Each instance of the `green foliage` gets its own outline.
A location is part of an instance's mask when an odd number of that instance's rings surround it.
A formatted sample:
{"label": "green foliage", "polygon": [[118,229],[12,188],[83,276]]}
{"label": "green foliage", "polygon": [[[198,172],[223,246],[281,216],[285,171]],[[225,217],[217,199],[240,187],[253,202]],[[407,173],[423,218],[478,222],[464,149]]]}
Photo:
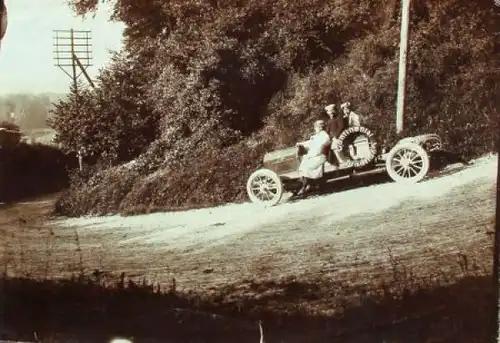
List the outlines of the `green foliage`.
{"label": "green foliage", "polygon": [[49,123],[58,133],[56,140],[67,151],[77,151],[83,146],[90,155],[100,156],[106,160],[114,163],[127,161],[139,155],[156,138],[159,116],[150,111],[150,106],[145,100],[143,88],[148,82],[148,76],[143,69],[138,68],[139,62],[132,57],[116,55],[110,68],[100,74],[98,80],[98,86],[94,89],[85,88],[81,86],[72,90],[68,98],[59,101],[51,112],[52,117]]}
{"label": "green foliage", "polygon": [[15,147],[20,141],[21,135],[19,126],[9,121],[2,121],[0,124],[0,149],[3,149]]}
{"label": "green foliage", "polygon": [[[378,0],[356,3],[349,0],[322,1],[244,0],[226,2],[191,0],[148,1],[115,0],[113,18],[126,24],[124,52],[101,74],[98,89],[80,92],[78,113],[72,99],[58,103],[53,126],[60,132],[60,140],[67,149],[75,149],[84,143],[97,155],[107,154],[115,163],[135,159],[133,168],[122,170],[123,186],[97,176],[64,197],[66,204],[78,198],[78,203],[95,204],[73,207],[91,211],[93,205],[111,211],[126,210],[138,205],[169,208],[177,206],[212,204],[244,199],[244,185],[249,172],[258,166],[264,151],[288,146],[309,134],[312,121],[323,115],[324,104],[349,100],[383,144],[392,144],[396,139],[394,124],[397,82],[400,6],[398,1],[383,2]],[[498,134],[498,69],[500,65],[498,31],[499,13],[492,9],[491,1],[483,0],[472,3],[447,0],[439,2],[414,1],[412,6],[410,47],[404,136],[434,131],[442,136],[447,149],[472,157],[493,150]],[[80,14],[94,9],[96,1],[74,0],[73,4]],[[117,168],[99,172],[115,176]],[[213,181],[204,185],[205,177]]]}
{"label": "green foliage", "polygon": [[71,165],[69,157],[56,148],[37,144],[31,145],[22,143],[12,148],[6,149],[0,149],[0,202],[15,201],[27,197],[37,196],[58,191],[69,186],[69,182],[67,170]]}

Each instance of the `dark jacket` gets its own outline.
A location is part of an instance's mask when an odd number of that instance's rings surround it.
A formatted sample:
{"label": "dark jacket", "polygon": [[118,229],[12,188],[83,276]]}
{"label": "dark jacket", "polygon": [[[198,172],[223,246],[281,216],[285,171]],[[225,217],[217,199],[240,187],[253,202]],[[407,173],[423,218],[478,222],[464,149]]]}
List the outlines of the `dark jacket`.
{"label": "dark jacket", "polygon": [[345,127],[345,123],[344,119],[340,116],[337,116],[330,119],[329,120],[327,124],[327,132],[330,136],[332,138],[338,138],[344,129]]}

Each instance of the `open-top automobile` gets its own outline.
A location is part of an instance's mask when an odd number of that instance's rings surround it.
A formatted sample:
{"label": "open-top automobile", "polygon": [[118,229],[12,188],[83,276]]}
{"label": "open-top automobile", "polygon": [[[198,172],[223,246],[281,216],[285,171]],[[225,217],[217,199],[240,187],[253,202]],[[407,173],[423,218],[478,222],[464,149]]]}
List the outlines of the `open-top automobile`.
{"label": "open-top automobile", "polygon": [[[353,126],[344,130],[338,138],[338,147],[335,155],[340,157],[340,163],[329,157],[323,166],[323,177],[315,183],[320,186],[326,182],[338,180],[355,175],[360,176],[385,170],[392,180],[399,183],[415,183],[421,181],[427,176],[430,166],[431,154],[441,150],[442,142],[439,135],[430,133],[401,139],[391,149],[378,145],[373,134],[366,126]],[[307,148],[309,141],[304,141],[295,146],[266,153],[263,158],[263,167],[255,171],[249,176],[246,187],[248,196],[252,202],[268,206],[273,206],[279,203],[284,193],[289,192],[296,194],[298,181],[300,177],[298,169],[302,156]]]}

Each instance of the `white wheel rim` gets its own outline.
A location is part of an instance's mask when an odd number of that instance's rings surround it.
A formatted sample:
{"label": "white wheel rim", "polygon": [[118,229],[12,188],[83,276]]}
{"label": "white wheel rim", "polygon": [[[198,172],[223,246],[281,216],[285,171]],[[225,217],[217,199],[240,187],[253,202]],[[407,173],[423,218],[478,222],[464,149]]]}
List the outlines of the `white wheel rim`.
{"label": "white wheel rim", "polygon": [[280,191],[277,182],[271,177],[267,175],[257,175],[251,180],[250,185],[250,190],[253,195],[259,200],[263,202],[267,202],[271,201],[278,196]]}
{"label": "white wheel rim", "polygon": [[425,162],[423,157],[416,151],[408,148],[403,148],[396,153],[391,160],[392,164],[392,168],[395,173],[400,177],[406,179],[410,179],[418,177],[424,170],[425,166]]}

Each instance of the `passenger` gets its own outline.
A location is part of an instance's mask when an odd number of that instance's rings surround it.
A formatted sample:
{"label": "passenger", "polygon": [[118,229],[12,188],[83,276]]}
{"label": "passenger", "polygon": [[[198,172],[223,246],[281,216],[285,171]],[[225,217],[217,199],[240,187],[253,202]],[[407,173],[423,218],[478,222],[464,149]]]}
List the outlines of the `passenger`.
{"label": "passenger", "polygon": [[331,139],[331,147],[329,150],[328,161],[332,162],[338,165],[343,162],[338,150],[338,139],[341,134],[346,127],[343,116],[339,113],[335,111],[335,104],[330,104],[325,107],[326,113],[330,118],[327,125],[329,135]]}
{"label": "passenger", "polygon": [[323,175],[323,166],[327,158],[327,152],[329,149],[331,142],[330,138],[327,132],[324,130],[325,124],[323,120],[319,120],[314,123],[314,129],[315,133],[310,139],[306,154],[302,158],[299,168],[299,173],[302,184],[302,187],[297,194],[302,195],[310,189],[310,180],[320,179]]}
{"label": "passenger", "polygon": [[340,105],[343,112],[343,117],[345,121],[345,126],[347,127],[356,126],[360,126],[360,116],[351,110],[351,106],[350,102],[346,102]]}
{"label": "passenger", "polygon": [[334,104],[330,104],[325,107],[325,111],[329,117],[330,118],[327,124],[327,132],[332,140],[333,143],[333,138],[338,139],[338,138],[344,129],[345,127],[343,118],[340,114],[335,111],[335,106]]}

